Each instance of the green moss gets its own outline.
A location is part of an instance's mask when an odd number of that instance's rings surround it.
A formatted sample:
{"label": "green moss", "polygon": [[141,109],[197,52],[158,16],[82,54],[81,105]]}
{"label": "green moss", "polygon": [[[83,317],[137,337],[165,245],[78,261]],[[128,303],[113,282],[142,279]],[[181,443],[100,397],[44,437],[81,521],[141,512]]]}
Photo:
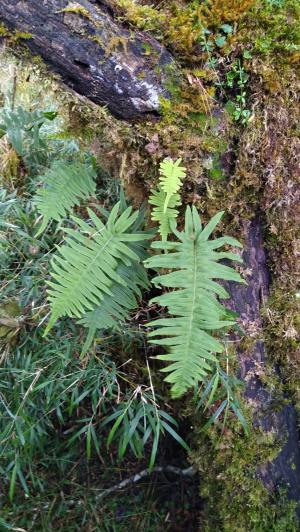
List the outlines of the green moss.
{"label": "green moss", "polygon": [[285,394],[292,398],[299,415],[300,415],[300,379],[299,346],[300,314],[300,302],[294,289],[288,291],[278,280],[273,287],[269,300],[263,310],[263,314],[265,323],[265,339],[268,351],[273,361],[280,366],[282,374],[284,378],[284,390]]}
{"label": "green moss", "polygon": [[152,31],[157,38],[164,40],[179,57],[198,63],[205,55],[200,53],[199,46],[203,28],[209,28],[212,32],[211,36],[212,42],[218,34],[219,26],[225,22],[236,22],[243,18],[244,16],[255,2],[255,0],[212,0],[208,3],[201,3],[197,1],[189,2],[188,3],[181,0],[174,0],[161,6],[155,7],[138,3],[133,0],[111,0],[115,11],[119,11],[124,18],[133,25],[143,30]]}
{"label": "green moss", "polygon": [[283,489],[274,494],[271,500],[268,492],[257,475],[258,466],[274,459],[280,449],[280,445],[274,445],[274,435],[261,432],[257,429],[253,430],[248,438],[237,431],[235,422],[231,424],[221,438],[213,429],[209,434],[198,434],[197,449],[192,455],[192,461],[198,467],[200,474],[200,492],[203,499],[203,528],[208,531],[217,530],[229,532],[247,532],[251,530],[256,532],[285,531],[295,532],[297,529],[295,519],[295,506],[294,502],[288,502]]}
{"label": "green moss", "polygon": [[97,43],[101,48],[105,48],[103,47],[105,46],[103,41],[100,36],[96,35],[92,35],[94,36],[87,36],[88,39],[92,41]]}
{"label": "green moss", "polygon": [[33,37],[32,33],[19,31],[17,30],[11,32],[3,23],[0,23],[0,38],[6,38],[11,42],[16,43],[21,40],[27,40],[32,38]]}
{"label": "green moss", "polygon": [[127,37],[123,36],[116,35],[112,35],[108,42],[107,41],[105,52],[105,57],[109,57],[112,54],[117,51],[120,51],[126,54],[128,54],[128,46],[129,40]]}
{"label": "green moss", "polygon": [[300,27],[299,23],[300,11],[300,6],[298,0],[284,0],[279,7],[269,2],[262,0],[256,4],[255,8],[246,20],[242,33],[244,42],[250,38],[254,44],[253,51],[266,55],[271,53],[282,54],[278,59],[280,63],[286,54],[292,55],[300,51]]}
{"label": "green moss", "polygon": [[10,33],[9,31],[3,23],[0,23],[0,38],[3,37],[7,37],[11,34]]}
{"label": "green moss", "polygon": [[60,12],[77,14],[81,16],[82,17],[86,18],[91,21],[93,20],[92,16],[88,10],[78,3],[74,2],[70,2],[66,7],[60,10]]}
{"label": "green moss", "polygon": [[25,39],[23,40],[31,39],[33,36],[33,34],[28,32],[15,31],[13,35],[13,38],[15,42],[19,40]]}

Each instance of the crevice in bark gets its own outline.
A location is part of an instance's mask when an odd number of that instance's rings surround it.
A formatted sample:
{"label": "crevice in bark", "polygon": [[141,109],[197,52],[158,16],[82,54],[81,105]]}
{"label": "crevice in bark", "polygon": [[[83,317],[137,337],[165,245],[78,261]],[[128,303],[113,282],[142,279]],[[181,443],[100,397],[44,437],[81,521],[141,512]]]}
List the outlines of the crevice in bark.
{"label": "crevice in bark", "polygon": [[238,353],[240,369],[240,377],[245,383],[245,399],[252,408],[254,424],[264,432],[274,434],[276,442],[281,442],[281,449],[277,456],[274,460],[259,467],[257,473],[270,494],[281,486],[286,487],[289,498],[298,502],[298,514],[300,518],[300,451],[296,412],[292,404],[287,404],[284,396],[275,396],[275,393],[266,387],[261,378],[266,372],[267,357],[263,336],[263,326],[260,311],[261,305],[266,301],[269,292],[270,280],[267,264],[267,258],[264,243],[261,215],[257,215],[250,221],[245,221],[243,230],[246,244],[243,256],[245,269],[248,273],[247,286],[230,283],[231,301],[231,308],[240,314],[241,320],[247,335],[255,335],[251,348],[246,350],[238,349]]}

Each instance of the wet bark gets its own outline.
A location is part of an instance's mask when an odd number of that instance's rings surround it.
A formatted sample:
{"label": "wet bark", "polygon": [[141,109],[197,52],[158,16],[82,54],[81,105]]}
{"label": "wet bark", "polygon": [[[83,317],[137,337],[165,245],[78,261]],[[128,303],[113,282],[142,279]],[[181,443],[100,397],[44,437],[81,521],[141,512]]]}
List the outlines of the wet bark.
{"label": "wet bark", "polygon": [[274,460],[258,468],[257,475],[271,494],[282,486],[286,488],[289,498],[298,502],[298,514],[300,518],[300,455],[299,436],[295,409],[291,404],[286,402],[285,398],[269,390],[263,382],[261,377],[266,374],[267,355],[264,344],[262,323],[260,310],[261,306],[268,296],[269,284],[269,277],[261,221],[259,215],[250,222],[245,223],[244,232],[246,244],[243,256],[248,285],[246,286],[235,283],[230,284],[230,290],[232,298],[232,309],[239,313],[242,323],[247,335],[255,337],[252,347],[248,350],[239,350],[240,377],[245,383],[245,398],[252,408],[254,413],[254,425],[259,427],[263,432],[273,433],[276,443],[281,444],[281,450]]}
{"label": "wet bark", "polygon": [[81,0],[72,3],[67,0],[0,0],[0,19],[9,29],[30,33],[32,37],[23,41],[33,54],[39,54],[53,70],[59,74],[65,83],[78,93],[85,96],[97,104],[106,105],[115,116],[129,120],[159,114],[160,99],[171,97],[167,87],[171,80],[178,76],[177,68],[171,54],[153,38],[140,32],[134,32],[115,22],[105,3],[93,0]]}

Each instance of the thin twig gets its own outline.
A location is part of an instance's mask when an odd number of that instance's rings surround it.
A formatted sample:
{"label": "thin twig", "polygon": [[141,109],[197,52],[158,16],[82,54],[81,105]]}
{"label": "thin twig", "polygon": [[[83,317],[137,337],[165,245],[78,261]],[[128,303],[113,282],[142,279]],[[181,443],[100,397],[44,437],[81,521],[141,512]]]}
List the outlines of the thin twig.
{"label": "thin twig", "polygon": [[105,490],[100,494],[95,497],[95,502],[99,502],[105,497],[116,491],[118,491],[138,482],[153,473],[171,473],[182,477],[186,477],[191,478],[196,475],[197,471],[194,470],[193,466],[183,469],[170,465],[165,466],[156,466],[150,470],[146,469],[120,482]]}
{"label": "thin twig", "polygon": [[[193,466],[183,469],[170,465],[165,466],[155,466],[152,470],[146,469],[136,474],[129,478],[124,480],[108,489],[104,490],[99,494],[95,496],[94,503],[95,505],[104,499],[104,498],[112,493],[128,487],[129,486],[134,484],[153,473],[171,473],[183,477],[190,478],[194,477],[197,473]],[[84,500],[76,499],[71,499],[69,500],[65,499],[64,502],[68,507],[75,506],[80,506],[84,504]],[[48,510],[51,504],[47,502],[43,506],[43,510]],[[40,511],[40,508],[34,506],[31,511],[36,512]]]}

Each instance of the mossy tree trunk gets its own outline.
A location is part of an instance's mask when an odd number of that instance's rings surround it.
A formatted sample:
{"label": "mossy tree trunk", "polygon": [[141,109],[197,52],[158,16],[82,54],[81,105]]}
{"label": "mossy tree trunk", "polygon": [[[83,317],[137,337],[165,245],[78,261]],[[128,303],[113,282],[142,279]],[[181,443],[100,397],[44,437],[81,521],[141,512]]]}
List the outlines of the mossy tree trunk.
{"label": "mossy tree trunk", "polygon": [[[269,295],[271,279],[267,264],[267,258],[263,230],[264,222],[261,214],[257,214],[251,221],[244,222],[243,233],[245,241],[245,249],[243,255],[248,286],[233,284],[229,287],[232,298],[232,309],[239,313],[240,319],[247,338],[253,338],[253,342],[248,342],[249,346],[242,349],[238,348],[239,368],[240,377],[245,383],[245,398],[252,410],[254,427],[263,433],[271,435],[279,452],[275,458],[259,465],[256,473],[270,493],[275,492],[282,487],[286,488],[289,498],[296,501],[300,502],[300,457],[299,434],[297,428],[297,418],[295,409],[287,400],[280,387],[280,375],[275,366],[270,366],[270,360],[268,360],[264,338],[264,325],[261,315],[261,308],[266,305]],[[268,386],[268,376],[272,372],[279,386]]]}

